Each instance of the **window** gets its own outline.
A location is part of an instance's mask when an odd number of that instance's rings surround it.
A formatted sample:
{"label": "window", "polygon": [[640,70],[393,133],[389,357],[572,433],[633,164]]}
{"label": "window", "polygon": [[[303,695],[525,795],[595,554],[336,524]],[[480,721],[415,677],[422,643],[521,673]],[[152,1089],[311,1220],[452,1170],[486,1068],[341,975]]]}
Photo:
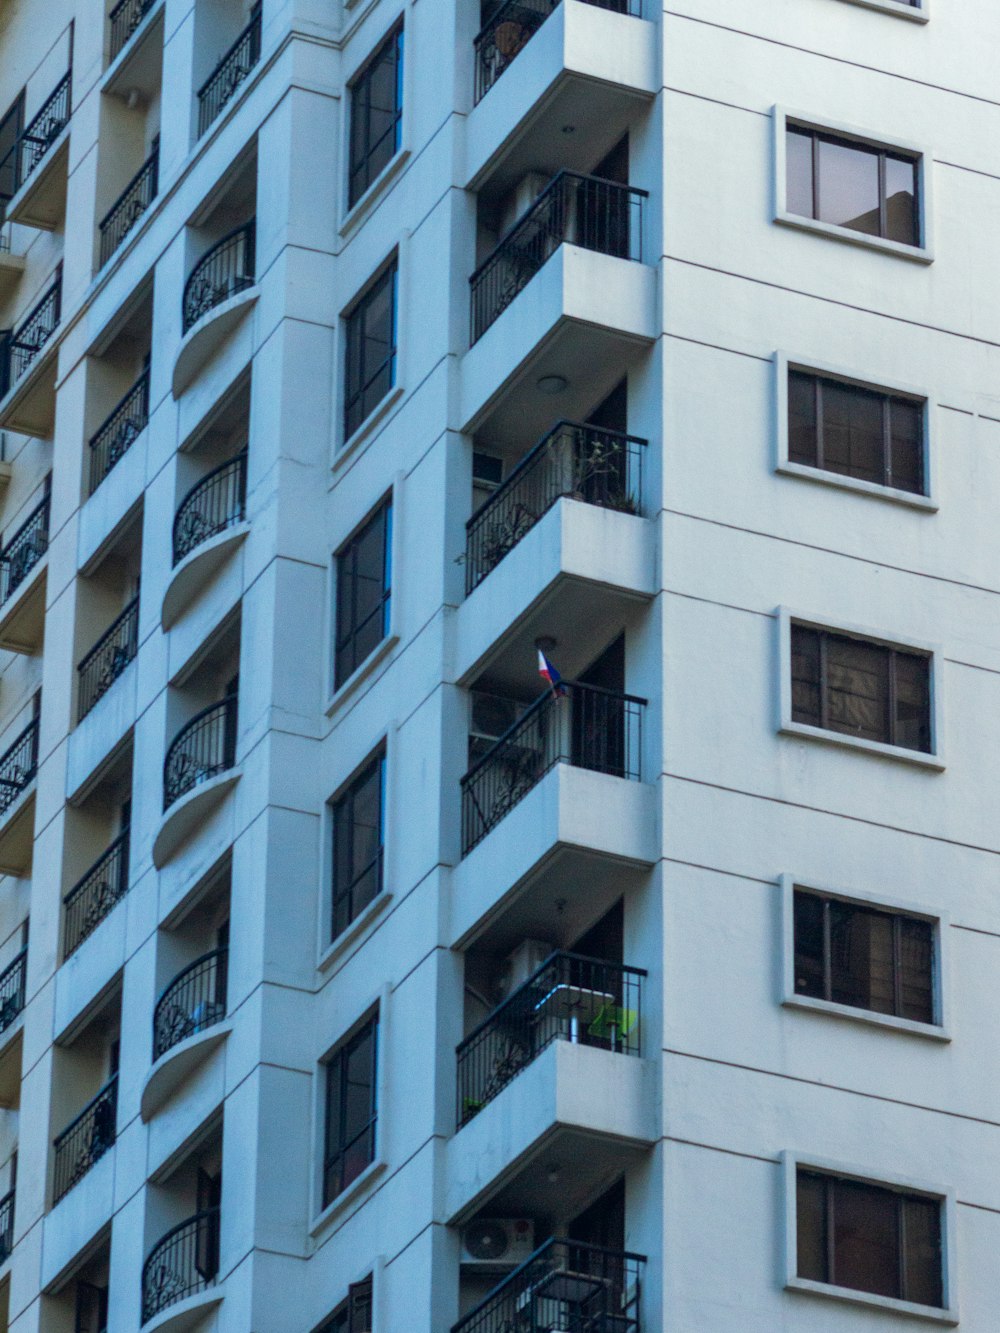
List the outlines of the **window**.
{"label": "window", "polygon": [[929,1306],[943,1306],[941,1199],[798,1167],[796,1181],[797,1271],[799,1278]]}
{"label": "window", "polygon": [[335,688],[339,688],[389,633],[391,602],[392,502],[387,498],[364,525],[336,554]]}
{"label": "window", "polygon": [[393,386],[396,378],[396,323],[397,263],[395,258],[361,296],[346,317],[346,350],[344,432],[345,440],[351,436]]}
{"label": "window", "polygon": [[931,751],[930,656],[792,622],[791,629],[791,671],[792,721],[869,741],[927,753]]}
{"label": "window", "polygon": [[333,804],[333,893],[332,938],[336,938],[368,905],[382,890],[384,834],[385,756],[379,753],[349,784]]}
{"label": "window", "polygon": [[789,123],[786,127],[786,212],[876,237],[916,247],[922,245],[919,215],[919,157]]}
{"label": "window", "polygon": [[348,204],[352,207],[400,149],[402,109],[403,32],[401,26],[390,34],[351,85]]}
{"label": "window", "polygon": [[327,1206],[374,1161],[377,1112],[376,1076],[378,1019],[376,1014],[334,1052],[327,1066],[326,1089],[326,1126],[323,1177],[323,1207]]}
{"label": "window", "polygon": [[794,463],[917,494],[925,494],[924,459],[924,402],[863,387],[801,370],[788,371],[788,459]]}
{"label": "window", "polygon": [[373,1286],[371,1275],[350,1286],[347,1299],[340,1305],[331,1317],[317,1333],[370,1333],[372,1326]]}
{"label": "window", "polygon": [[926,920],[796,888],[794,892],[794,984],[795,994],[927,1024],[936,1023],[934,984],[934,926]]}

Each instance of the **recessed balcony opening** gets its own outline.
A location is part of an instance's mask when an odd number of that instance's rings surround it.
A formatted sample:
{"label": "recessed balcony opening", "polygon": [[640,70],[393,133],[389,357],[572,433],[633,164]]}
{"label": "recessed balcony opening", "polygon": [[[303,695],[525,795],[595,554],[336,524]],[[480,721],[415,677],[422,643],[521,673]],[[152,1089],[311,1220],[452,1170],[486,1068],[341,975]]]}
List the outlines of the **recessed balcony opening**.
{"label": "recessed balcony opening", "polygon": [[47,474],[40,487],[17,513],[11,526],[3,532],[0,548],[0,649],[33,655],[41,648],[44,629],[44,612],[47,556],[50,530],[51,474]]}
{"label": "recessed balcony opening", "polygon": [[24,1008],[26,1000],[26,976],[29,923],[26,918],[7,938],[0,947],[0,1072],[0,1108],[6,1109],[17,1104],[20,1094],[21,1055],[19,1037],[16,1042],[9,1036]]}
{"label": "recessed balcony opening", "polygon": [[195,7],[194,67],[193,72],[197,105],[195,137],[200,138],[219,117],[260,60],[262,13],[260,0],[241,0],[236,5],[225,0],[199,0]]}
{"label": "recessed balcony opening", "polygon": [[0,737],[0,873],[19,876],[28,873],[31,863],[34,825],[34,796],[39,760],[39,738],[41,695],[39,691],[17,711]]}
{"label": "recessed balcony opening", "polygon": [[168,745],[163,770],[163,806],[164,812],[199,788],[229,773],[236,766],[241,623],[238,609],[218,630],[198,657],[189,664],[182,679],[175,681],[168,692],[167,714],[168,732],[173,738]]}
{"label": "recessed balcony opening", "polygon": [[176,1305],[193,1312],[220,1300],[223,1293],[217,1287],[220,1277],[223,1124],[220,1117],[172,1170],[150,1184],[147,1191],[146,1238],[146,1257],[141,1274],[141,1320],[143,1325]]}
{"label": "recessed balcony opening", "polygon": [[131,514],[93,566],[78,581],[74,642],[77,665],[77,723],[81,722],[113,688],[137,656],[139,644],[139,606],[142,559],[142,508],[141,503]]}
{"label": "recessed balcony opening", "polygon": [[119,981],[109,996],[53,1050],[53,1093],[50,1117],[53,1140],[51,1196],[53,1207],[89,1173],[114,1145],[117,1131],[118,1078],[121,1023],[121,990]]}
{"label": "recessed balcony opening", "polygon": [[[160,42],[146,42],[143,47],[143,58],[132,60],[127,86],[116,85],[114,92],[105,91],[100,103],[96,212],[99,219],[96,238],[96,269],[102,269],[123,245],[157,195],[159,184],[159,144],[161,116],[162,51]],[[125,0],[129,13],[134,15],[138,7]]]}
{"label": "recessed balcony opening", "polygon": [[66,807],[67,826],[65,844],[62,949],[63,962],[73,955],[124,898],[130,886],[130,841],[133,750],[129,742],[102,772],[96,784],[90,786],[81,800]]}
{"label": "recessed balcony opening", "polygon": [[244,523],[246,516],[246,489],[247,459],[250,423],[250,379],[249,375],[243,377],[189,447],[177,456],[177,501],[172,532],[172,557],[175,568],[200,547]]}
{"label": "recessed balcony opening", "polygon": [[141,293],[138,301],[107,339],[86,361],[85,431],[88,444],[85,454],[82,481],[82,497],[88,497],[96,491],[142,435],[148,423],[150,406],[149,391],[152,315],[152,291],[150,287]]}
{"label": "recessed balcony opening", "polygon": [[10,1128],[13,1146],[9,1146],[10,1139],[4,1145],[5,1160],[0,1168],[0,1265],[6,1263],[13,1251],[15,1239],[15,1219],[18,1151],[17,1153],[17,1122],[19,1111],[16,1111]]}
{"label": "recessed balcony opening", "polygon": [[227,986],[231,869],[228,860],[182,918],[169,929],[159,932],[157,974],[161,982],[159,997],[154,1011],[152,1057],[154,1063],[179,1044],[208,1031],[225,1019],[227,1012]]}
{"label": "recessed balcony opening", "polygon": [[61,322],[62,304],[62,265],[61,260],[28,301],[26,308],[16,315],[13,327],[0,332],[0,426],[43,439],[49,437],[54,426],[56,369],[55,336]]}
{"label": "recessed balcony opening", "polygon": [[89,1244],[82,1259],[59,1286],[42,1297],[44,1327],[66,1333],[107,1333],[108,1325],[111,1249],[109,1232],[106,1228],[99,1237],[97,1244]]}
{"label": "recessed balcony opening", "polygon": [[21,224],[51,230],[60,222],[65,208],[68,154],[67,133],[72,107],[72,75],[73,26],[71,22],[63,28],[13,103],[4,114],[5,127],[0,139],[4,150],[0,165],[0,221],[5,217]]}

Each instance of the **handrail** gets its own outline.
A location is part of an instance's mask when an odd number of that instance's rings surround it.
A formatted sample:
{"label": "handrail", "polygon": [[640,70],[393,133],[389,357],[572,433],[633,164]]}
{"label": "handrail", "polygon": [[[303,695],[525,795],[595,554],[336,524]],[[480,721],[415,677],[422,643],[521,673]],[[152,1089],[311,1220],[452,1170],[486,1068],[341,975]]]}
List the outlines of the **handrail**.
{"label": "handrail", "polygon": [[[161,1311],[212,1284],[218,1273],[221,1212],[218,1205],[196,1214],[173,1227],[158,1240],[144,1262],[141,1277],[142,1306],[140,1322],[145,1323]],[[176,1256],[171,1255],[172,1249],[177,1251]]]}
{"label": "handrail", "polygon": [[91,437],[89,442],[90,458],[89,494],[93,494],[99,485],[129,448],[148,423],[150,370],[147,364],[135,382],[119,401]]}
{"label": "handrail", "polygon": [[[174,518],[172,533],[173,560],[175,565],[194,549],[205,541],[244,519],[246,510],[246,471],[248,452],[245,447],[239,454],[214,468],[191,487],[180,502]],[[210,498],[207,514],[200,511],[195,502],[206,496]]]}
{"label": "handrail", "polygon": [[120,0],[110,11],[109,20],[111,29],[110,46],[110,61],[113,62],[127,43],[155,2],[155,0]]}
{"label": "handrail", "polygon": [[0,816],[5,813],[34,779],[37,772],[39,719],[35,717],[0,757]]}
{"label": "handrail", "polygon": [[50,494],[46,493],[43,498],[0,551],[0,605],[8,599],[47,552],[50,511]]}
{"label": "handrail", "polygon": [[249,22],[221,58],[196,94],[199,105],[198,137],[206,131],[258,62],[261,54],[261,31],[262,9],[260,0],[256,0],[251,10]]}
{"label": "handrail", "polygon": [[17,954],[9,965],[0,974],[0,1034],[12,1024],[23,1009],[25,1000],[26,965],[27,951],[26,946]]}
{"label": "handrail", "polygon": [[[238,701],[236,694],[231,694],[199,711],[178,732],[167,751],[164,763],[164,810],[197,785],[235,765],[235,732]],[[195,754],[183,754],[184,747],[193,741]],[[178,756],[182,762],[174,765]]]}
{"label": "handrail", "polygon": [[228,977],[228,948],[224,946],[200,956],[173,977],[157,1000],[153,1013],[153,1058],[154,1062],[182,1041],[222,1021],[226,1014]]}
{"label": "handrail", "polygon": [[5,337],[4,364],[0,369],[0,394],[6,394],[28,370],[58,328],[61,316],[62,263],[56,267],[52,282],[22,321]]}
{"label": "handrail", "polygon": [[100,222],[99,229],[101,238],[100,264],[103,268],[156,197],[158,190],[159,141],[158,134],[152,142],[150,153]]}
{"label": "handrail", "polygon": [[44,157],[69,120],[71,113],[71,68],[61,78],[53,91],[25,129],[20,134],[0,164],[1,174],[9,159],[13,157],[13,194],[18,191]]}
{"label": "handrail", "polygon": [[186,281],[182,298],[182,331],[186,334],[198,320],[218,305],[252,286],[255,280],[255,217],[233,229],[212,246],[199,258]]}
{"label": "handrail", "polygon": [[81,721],[134,659],[138,650],[139,595],[133,598],[78,665],[79,696],[78,717]]}
{"label": "handrail", "polygon": [[[130,831],[127,826],[68,892],[64,895],[64,959],[71,955],[124,896],[128,889]],[[110,867],[111,873],[104,874]]]}
{"label": "handrail", "polygon": [[53,1204],[58,1202],[114,1144],[117,1131],[116,1119],[117,1109],[118,1075],[117,1071],[61,1133],[53,1141],[54,1167]]}

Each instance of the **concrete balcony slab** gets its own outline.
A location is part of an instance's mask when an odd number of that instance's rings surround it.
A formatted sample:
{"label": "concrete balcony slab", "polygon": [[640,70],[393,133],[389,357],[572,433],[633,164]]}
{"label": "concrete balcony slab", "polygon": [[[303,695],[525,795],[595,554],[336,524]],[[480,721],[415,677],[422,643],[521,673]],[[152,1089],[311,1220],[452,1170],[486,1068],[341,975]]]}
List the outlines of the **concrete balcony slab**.
{"label": "concrete balcony slab", "polygon": [[69,153],[70,124],[67,124],[52,144],[45,151],[44,156],[9,203],[6,210],[6,218],[16,223],[44,230],[54,230],[62,219],[65,212]]}
{"label": "concrete balcony slab", "polygon": [[106,552],[109,540],[126,518],[142,494],[146,473],[148,438],[148,428],[143,430],[79,510],[78,539],[78,564],[82,572],[89,574]]}
{"label": "concrete balcony slab", "polygon": [[47,1287],[58,1282],[59,1278],[113,1216],[116,1148],[113,1144],[45,1216],[42,1249],[42,1284]]}
{"label": "concrete balcony slab", "polygon": [[221,566],[233,555],[248,535],[250,528],[248,521],[235,524],[198,545],[175,567],[164,593],[161,610],[161,626],[165,632],[171,629]]}
{"label": "concrete balcony slab", "polygon": [[223,1020],[202,1031],[184,1039],[164,1053],[154,1064],[147,1075],[141,1094],[140,1111],[143,1122],[147,1123],[194,1071],[202,1065],[227,1038],[233,1027],[231,1020]]}
{"label": "concrete balcony slab", "polygon": [[66,783],[67,801],[79,800],[91,784],[92,778],[121,743],[135,722],[137,706],[137,665],[133,659],[69,736],[67,746]]}
{"label": "concrete balcony slab", "polygon": [[213,1310],[221,1304],[224,1294],[222,1287],[217,1285],[175,1303],[142,1325],[143,1333],[181,1333],[199,1327],[208,1328],[207,1321]]}
{"label": "concrete balcony slab", "polygon": [[172,393],[175,399],[179,398],[220,347],[244,320],[258,301],[260,288],[253,286],[220,303],[196,322],[183,337],[176,353],[172,377]]}
{"label": "concrete balcony slab", "polygon": [[59,331],[56,330],[27,369],[12,386],[0,404],[0,428],[36,438],[49,438],[53,432],[55,417],[55,393]]}
{"label": "concrete balcony slab", "polygon": [[0,649],[32,655],[39,649],[43,638],[48,559],[46,553],[0,607]]}
{"label": "concrete balcony slab", "polygon": [[162,58],[162,49],[165,0],[155,0],[106,70],[101,83],[101,93],[108,95],[115,95],[124,99],[133,87],[148,97],[155,93],[159,86]]}
{"label": "concrete balcony slab", "polygon": [[153,841],[152,858],[155,867],[160,870],[179,848],[226,798],[241,776],[241,769],[234,767],[199,783],[173,803],[164,813]]}

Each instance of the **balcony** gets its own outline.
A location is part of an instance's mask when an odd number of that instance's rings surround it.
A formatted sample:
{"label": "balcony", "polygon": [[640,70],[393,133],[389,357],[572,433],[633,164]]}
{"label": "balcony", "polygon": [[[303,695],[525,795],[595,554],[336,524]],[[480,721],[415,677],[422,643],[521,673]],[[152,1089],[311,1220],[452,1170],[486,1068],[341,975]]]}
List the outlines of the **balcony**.
{"label": "balcony", "polygon": [[0,873],[19,875],[30,861],[33,832],[33,789],[38,767],[39,722],[36,716],[0,758]]}
{"label": "balcony", "polygon": [[[141,1320],[144,1325],[180,1302],[185,1302],[185,1309],[197,1304],[198,1313],[205,1314],[205,1303],[191,1301],[194,1297],[211,1290],[215,1285],[219,1270],[220,1228],[220,1208],[214,1207],[197,1214],[167,1232],[152,1249],[143,1266],[141,1282]],[[158,1321],[157,1327],[167,1326]]]}
{"label": "balcony", "polygon": [[118,1078],[116,1073],[61,1134],[54,1140],[54,1167],[53,1206],[91,1169],[113,1145],[116,1137]]}
{"label": "balcony", "polygon": [[153,7],[155,0],[119,0],[109,14],[110,32],[110,64],[114,62],[137,30],[145,17]]}
{"label": "balcony", "polygon": [[14,959],[0,975],[0,1035],[6,1032],[16,1020],[23,1010],[25,1002],[26,968],[27,951],[25,947]]}
{"label": "balcony", "polygon": [[57,329],[61,317],[62,269],[60,264],[48,289],[17,327],[0,337],[0,426],[24,434],[42,437],[50,436],[54,421],[55,399],[55,360],[46,348]]}
{"label": "balcony", "polygon": [[129,868],[130,834],[127,827],[64,897],[63,958],[67,959],[111,912],[115,905],[124,898],[129,886]]}
{"label": "balcony", "polygon": [[198,105],[198,137],[202,136],[220,114],[259,61],[261,52],[261,6],[258,0],[251,10],[250,20],[197,93]]}
{"label": "balcony", "polygon": [[90,439],[89,496],[93,494],[101,483],[130,448],[149,422],[149,371],[148,366]]}
{"label": "balcony", "polygon": [[182,1083],[227,1037],[232,1025],[227,1022],[228,949],[220,948],[205,954],[183,969],[167,986],[156,1005],[153,1017],[153,1064],[142,1092],[140,1109],[144,1121],[148,1121]]}
{"label": "balcony", "polygon": [[191,488],[179,506],[174,519],[172,541],[174,572],[165,592],[160,620],[164,630],[170,629],[197,594],[246,536],[247,453],[245,449],[234,458],[214,469]]}
{"label": "balcony", "polygon": [[0,1264],[5,1263],[13,1251],[14,1237],[14,1215],[16,1190],[12,1189],[0,1201]]}
{"label": "balcony", "polygon": [[161,868],[177,848],[224,798],[239,777],[235,757],[238,700],[236,695],[229,695],[199,712],[180,730],[167,751],[163,772],[164,816],[154,840],[152,855],[155,867]]}
{"label": "balcony", "polygon": [[81,721],[110,688],[136,656],[138,647],[139,599],[135,597],[78,665],[78,717]]}
{"label": "balcony", "polygon": [[5,199],[0,194],[0,302],[6,303],[16,288],[26,267],[26,261],[22,254],[13,253],[11,246],[11,228],[3,222]]}
{"label": "balcony", "polygon": [[154,200],[158,192],[159,140],[159,135],[154,139],[151,153],[99,224],[100,240],[100,268],[106,265]]}
{"label": "balcony", "polygon": [[[71,71],[68,70],[12,148],[14,192],[6,206],[6,217],[11,221],[45,230],[53,230],[61,219],[65,206],[68,154],[68,127],[71,115]],[[1,176],[7,161],[0,165]]]}
{"label": "balcony", "polygon": [[43,563],[48,547],[50,516],[50,496],[47,488],[43,499],[0,551],[0,648],[14,652],[34,653],[41,641],[44,624],[45,581]]}
{"label": "balcony", "polygon": [[242,320],[257,298],[255,270],[255,219],[226,235],[202,256],[191,272],[185,286],[182,303],[182,339],[175,360],[172,381],[172,391],[175,398],[180,395],[223,342]]}
{"label": "balcony", "polygon": [[452,1327],[452,1333],[503,1333],[516,1329],[518,1333],[552,1333],[559,1329],[582,1333],[641,1333],[641,1276],[645,1257],[554,1237],[541,1246],[531,1257],[503,1280],[479,1305]]}

